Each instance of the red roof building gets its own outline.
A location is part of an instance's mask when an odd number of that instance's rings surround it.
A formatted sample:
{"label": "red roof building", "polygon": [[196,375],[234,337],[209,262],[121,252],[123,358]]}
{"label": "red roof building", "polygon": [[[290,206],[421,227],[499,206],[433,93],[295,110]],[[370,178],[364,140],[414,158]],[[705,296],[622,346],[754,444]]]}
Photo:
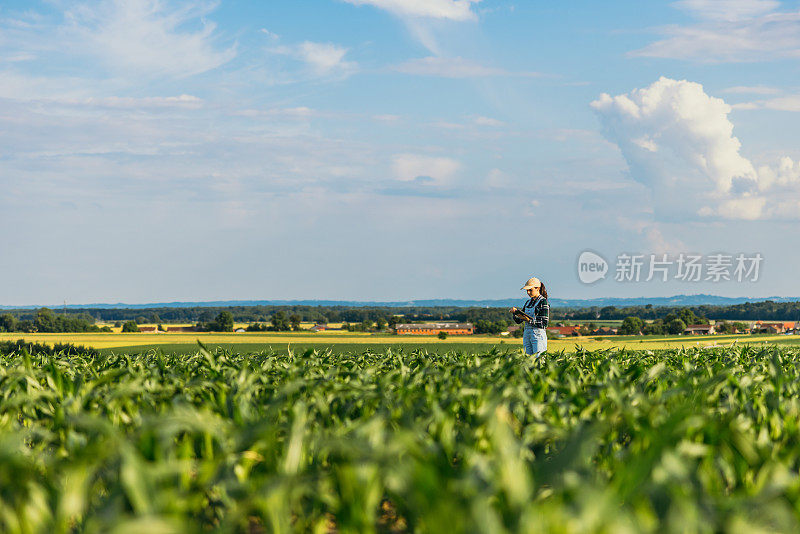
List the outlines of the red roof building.
{"label": "red roof building", "polygon": [[618,333],[618,329],[610,327],[601,327],[592,332],[592,335],[615,335]]}
{"label": "red roof building", "polygon": [[763,333],[780,334],[794,329],[795,325],[795,322],[772,322],[756,321],[752,332]]}
{"label": "red roof building", "polygon": [[698,334],[702,335],[713,334],[715,333],[714,326],[712,325],[694,324],[696,325],[688,325],[683,332],[684,335],[693,335]]}
{"label": "red roof building", "polygon": [[546,328],[546,331],[561,336],[579,336],[580,326],[554,326]]}
{"label": "red roof building", "polygon": [[397,324],[395,328],[397,335],[438,335],[441,331],[451,335],[469,335],[474,333],[474,328],[472,323],[426,323],[422,324]]}

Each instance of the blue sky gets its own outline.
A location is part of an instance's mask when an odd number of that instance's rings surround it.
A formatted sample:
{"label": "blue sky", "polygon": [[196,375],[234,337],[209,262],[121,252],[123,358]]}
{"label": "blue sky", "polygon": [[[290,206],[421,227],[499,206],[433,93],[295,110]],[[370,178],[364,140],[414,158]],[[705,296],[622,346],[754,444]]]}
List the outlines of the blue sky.
{"label": "blue sky", "polygon": [[[536,274],[557,297],[652,296],[702,292],[730,296],[798,295],[795,272],[800,211],[800,2],[769,0],[686,0],[666,2],[524,2],[484,0],[311,0],[304,2],[123,0],[105,2],[52,0],[0,3],[0,221],[3,225],[0,303],[19,304],[248,299],[300,299],[403,300],[417,298],[503,298],[520,294],[521,282]],[[759,277],[743,281],[617,281],[612,274],[622,254],[763,255]],[[583,250],[596,251],[610,263],[611,275],[591,285],[579,282],[576,259]]]}

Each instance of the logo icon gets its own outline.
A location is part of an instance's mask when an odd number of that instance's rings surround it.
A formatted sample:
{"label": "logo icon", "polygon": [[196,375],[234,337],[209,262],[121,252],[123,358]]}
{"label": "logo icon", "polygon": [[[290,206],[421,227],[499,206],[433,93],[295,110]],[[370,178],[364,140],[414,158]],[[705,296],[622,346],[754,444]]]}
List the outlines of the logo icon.
{"label": "logo icon", "polygon": [[598,281],[604,278],[609,269],[607,261],[596,253],[588,250],[582,252],[579,257],[577,267],[579,280],[585,284],[590,284]]}

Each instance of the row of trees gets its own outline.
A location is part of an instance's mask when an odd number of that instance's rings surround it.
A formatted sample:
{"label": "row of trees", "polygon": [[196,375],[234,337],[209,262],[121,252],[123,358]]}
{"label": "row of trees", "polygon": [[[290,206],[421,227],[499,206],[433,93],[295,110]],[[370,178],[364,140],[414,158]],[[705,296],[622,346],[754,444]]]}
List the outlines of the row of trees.
{"label": "row of trees", "polygon": [[222,311],[212,320],[204,324],[198,324],[198,330],[222,332],[232,332],[234,325],[234,317],[231,311]]}
{"label": "row of trees", "polygon": [[[192,322],[197,324],[199,329],[211,331],[231,331],[235,322],[251,323],[250,330],[290,331],[299,329],[300,322],[342,322],[355,331],[381,331],[394,328],[397,323],[443,321],[469,322],[475,324],[477,333],[498,333],[512,323],[507,308],[419,307],[283,306],[233,306],[228,307],[168,307],[144,310],[140,309],[70,309],[64,314],[56,314],[45,308],[37,311],[25,310],[8,310],[0,318],[0,331],[45,332],[78,332],[103,330],[95,325],[95,320],[142,323]],[[792,320],[800,317],[800,302],[779,303],[772,301],[726,306],[709,306],[687,307],[677,311],[674,307],[637,306],[623,307],[551,308],[551,322],[563,321],[610,320],[626,319],[632,317],[642,320],[641,324],[629,321],[624,324],[624,331],[646,331],[659,334],[674,332],[683,326],[707,317],[734,320]],[[646,319],[654,322],[645,324]]]}
{"label": "row of trees", "polygon": [[[132,320],[138,324],[189,323],[207,325],[214,323],[222,312],[230,312],[235,322],[246,323],[272,323],[272,319],[281,312],[285,313],[286,320],[290,322],[292,317],[298,317],[298,322],[335,323],[343,323],[354,324],[369,321],[377,325],[384,325],[393,328],[397,322],[439,321],[443,320],[474,323],[481,319],[496,322],[500,320],[509,320],[507,308],[418,307],[379,307],[375,306],[359,307],[335,306],[258,306],[198,307],[170,307],[147,309],[122,309],[88,308],[80,310],[68,309],[68,316],[87,315],[99,321],[109,322],[118,321],[122,323]],[[21,320],[33,320],[34,312],[27,310],[10,310],[6,312]]]}
{"label": "row of trees", "polygon": [[727,333],[732,334],[737,332],[741,332],[745,331],[749,326],[745,323],[736,321],[732,322],[721,321],[715,323],[714,327],[716,332],[721,333]]}
{"label": "row of trees", "polygon": [[710,322],[706,317],[696,315],[692,309],[688,308],[684,308],[676,312],[671,312],[662,318],[658,318],[647,324],[642,318],[635,316],[629,316],[624,319],[618,330],[618,334],[623,335],[635,335],[639,334],[652,335],[681,334],[688,325],[697,324],[709,324]]}
{"label": "row of trees", "polygon": [[[301,317],[296,314],[289,316],[282,310],[271,317],[269,324],[261,323],[252,323],[247,327],[247,331],[296,331],[300,329]],[[378,316],[375,320],[367,319],[357,322],[342,322],[342,328],[347,331],[356,332],[382,332],[393,330],[397,324],[408,320],[403,321],[395,315],[388,318]],[[491,321],[484,319],[479,319],[474,322],[476,334],[497,334],[505,330],[512,322],[501,319],[496,321]]]}
{"label": "row of trees", "polygon": [[85,313],[69,315],[56,314],[48,308],[40,308],[31,319],[21,319],[10,313],[0,314],[0,332],[48,333],[67,332],[111,332],[109,327],[98,327],[95,323],[95,319],[90,315]]}
{"label": "row of trees", "polygon": [[297,314],[288,315],[285,311],[281,310],[273,315],[269,321],[269,325],[264,323],[254,323],[249,325],[246,329],[248,331],[294,331],[300,330],[301,317]]}
{"label": "row of trees", "polygon": [[[705,305],[684,307],[699,317],[744,321],[761,320],[772,321],[800,319],[800,301],[786,302],[768,301],[726,305]],[[654,306],[649,304],[642,306],[636,306],[614,307],[616,306],[577,308],[551,308],[551,315],[560,319],[577,320],[619,320],[632,316],[647,320],[661,319],[668,323],[667,315],[677,313],[675,307],[667,306]]]}
{"label": "row of trees", "polygon": [[[709,319],[703,316],[699,316],[690,308],[684,308],[677,312],[671,312],[664,317],[656,319],[649,323],[645,322],[642,318],[634,316],[625,317],[617,333],[623,335],[635,335],[640,334],[651,335],[682,334],[688,325],[701,324],[710,324]],[[715,331],[721,333],[731,333],[744,331],[747,327],[746,323],[720,321],[715,324]]]}

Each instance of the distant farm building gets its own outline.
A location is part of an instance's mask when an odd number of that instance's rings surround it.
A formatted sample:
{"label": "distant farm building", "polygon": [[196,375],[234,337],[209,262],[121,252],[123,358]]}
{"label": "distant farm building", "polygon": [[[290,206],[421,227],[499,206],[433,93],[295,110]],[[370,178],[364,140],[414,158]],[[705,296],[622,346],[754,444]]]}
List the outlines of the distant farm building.
{"label": "distant farm building", "polygon": [[684,335],[693,335],[697,334],[702,335],[712,334],[715,333],[714,326],[712,325],[705,325],[698,324],[694,325],[688,325],[683,332]]}
{"label": "distant farm building", "polygon": [[395,328],[398,335],[437,335],[442,332],[453,335],[468,335],[474,333],[474,327],[472,323],[425,323],[423,324],[397,324]]}
{"label": "distant farm building", "polygon": [[797,327],[797,322],[770,322],[756,321],[755,325],[753,326],[752,331],[756,333],[781,334],[789,332],[794,332]]}
{"label": "distant farm building", "polygon": [[309,329],[313,332],[317,332],[324,331],[328,329],[328,325],[323,323],[320,323],[316,324],[312,327]]}
{"label": "distant farm building", "polygon": [[166,326],[166,332],[171,333],[192,332],[196,332],[196,326]]}
{"label": "distant farm building", "polygon": [[554,327],[549,327],[545,330],[550,333],[560,337],[575,336],[580,336],[580,326],[552,326]]}
{"label": "distant farm building", "polygon": [[743,323],[745,327],[741,328],[741,329],[735,326],[735,323],[727,323],[727,329],[723,328],[720,330],[721,326],[715,323],[715,329],[716,333],[739,334],[750,333],[750,327]]}
{"label": "distant farm building", "polygon": [[616,335],[618,331],[618,329],[617,328],[607,327],[600,327],[592,332],[592,335]]}

